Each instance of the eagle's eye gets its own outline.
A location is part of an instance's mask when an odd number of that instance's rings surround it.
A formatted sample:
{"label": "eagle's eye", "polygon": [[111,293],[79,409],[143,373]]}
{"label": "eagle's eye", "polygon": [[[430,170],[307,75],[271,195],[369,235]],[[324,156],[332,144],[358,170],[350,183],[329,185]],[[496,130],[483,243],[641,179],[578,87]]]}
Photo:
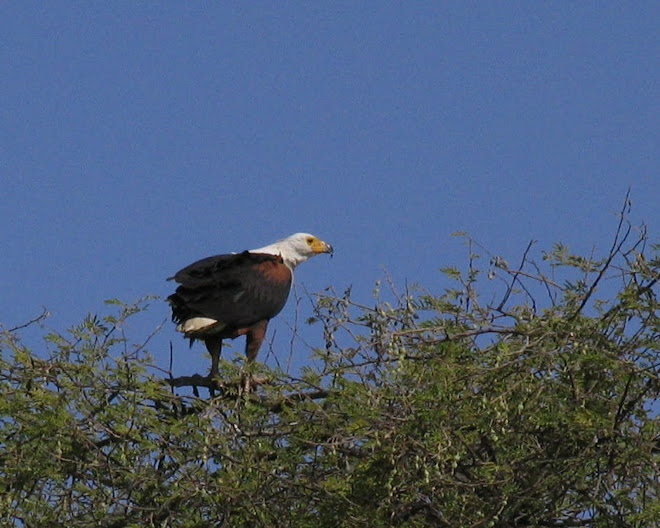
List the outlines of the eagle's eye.
{"label": "eagle's eye", "polygon": [[312,237],[308,237],[306,240],[306,242],[310,245],[314,242],[314,238]]}

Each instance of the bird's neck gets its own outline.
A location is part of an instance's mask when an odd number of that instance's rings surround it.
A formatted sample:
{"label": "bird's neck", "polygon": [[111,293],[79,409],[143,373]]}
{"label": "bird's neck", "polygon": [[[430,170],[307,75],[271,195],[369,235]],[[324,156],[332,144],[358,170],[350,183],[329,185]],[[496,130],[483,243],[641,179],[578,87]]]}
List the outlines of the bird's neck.
{"label": "bird's neck", "polygon": [[306,257],[300,255],[294,251],[292,249],[289,245],[282,241],[279,241],[269,245],[259,248],[249,250],[250,253],[261,253],[281,256],[286,266],[292,271],[301,263],[308,259]]}

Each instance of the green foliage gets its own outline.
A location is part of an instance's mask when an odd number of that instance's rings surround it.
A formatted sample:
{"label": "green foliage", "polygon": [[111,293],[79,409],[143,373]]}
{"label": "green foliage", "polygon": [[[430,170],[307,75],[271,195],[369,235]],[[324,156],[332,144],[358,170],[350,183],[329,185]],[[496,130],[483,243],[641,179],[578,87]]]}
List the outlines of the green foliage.
{"label": "green foliage", "polygon": [[[392,285],[368,305],[353,300],[352,291],[319,297],[311,322],[323,331],[323,345],[312,352],[316,359],[296,379],[261,365],[254,367],[257,389],[248,394],[226,389],[213,398],[192,396],[172,389],[147,352],[147,343],[131,344],[122,333],[127,320],[146,308],[146,303],[108,305],[118,313],[90,317],[66,333],[45,334],[45,351],[30,351],[21,344],[19,328],[0,333],[0,521],[5,526],[28,527],[371,527],[616,527],[660,526],[658,406],[660,349],[657,287],[660,259],[642,231],[634,241],[622,221],[609,254],[599,258],[576,256],[561,244],[544,256],[545,270],[530,258],[531,243],[517,268],[494,256],[484,271],[470,240],[468,269],[445,268],[446,277],[455,284],[439,296],[420,289],[397,293]],[[224,361],[223,380],[240,379],[235,363]]]}

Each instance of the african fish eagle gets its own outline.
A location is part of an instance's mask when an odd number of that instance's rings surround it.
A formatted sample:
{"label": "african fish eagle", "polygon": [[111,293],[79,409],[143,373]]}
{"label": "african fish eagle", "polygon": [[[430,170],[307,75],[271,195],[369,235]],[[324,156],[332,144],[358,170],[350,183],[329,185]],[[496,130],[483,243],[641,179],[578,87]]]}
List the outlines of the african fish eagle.
{"label": "african fish eagle", "polygon": [[288,297],[295,267],[314,255],[334,252],[331,245],[308,233],[297,233],[267,246],[239,253],[223,254],[202,259],[182,269],[167,280],[175,280],[179,285],[174,293],[167,298],[172,310],[172,319],[177,325],[176,329],[193,343],[195,339],[203,340],[212,358],[210,378],[216,377],[223,339],[231,339],[246,335],[245,353],[249,362],[255,359],[265,337],[269,320],[281,311]]}

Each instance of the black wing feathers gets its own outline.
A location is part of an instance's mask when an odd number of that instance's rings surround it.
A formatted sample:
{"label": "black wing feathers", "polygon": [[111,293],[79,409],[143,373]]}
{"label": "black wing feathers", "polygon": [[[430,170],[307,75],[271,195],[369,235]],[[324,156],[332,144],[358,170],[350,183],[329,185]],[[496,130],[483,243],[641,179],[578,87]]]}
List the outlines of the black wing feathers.
{"label": "black wing feathers", "polygon": [[236,328],[248,327],[261,320],[273,318],[283,307],[287,299],[291,283],[291,275],[280,256],[245,252],[238,254],[217,255],[200,260],[180,270],[171,278],[180,284],[175,293],[168,298],[173,310],[173,320],[178,323],[195,316],[209,317]]}

